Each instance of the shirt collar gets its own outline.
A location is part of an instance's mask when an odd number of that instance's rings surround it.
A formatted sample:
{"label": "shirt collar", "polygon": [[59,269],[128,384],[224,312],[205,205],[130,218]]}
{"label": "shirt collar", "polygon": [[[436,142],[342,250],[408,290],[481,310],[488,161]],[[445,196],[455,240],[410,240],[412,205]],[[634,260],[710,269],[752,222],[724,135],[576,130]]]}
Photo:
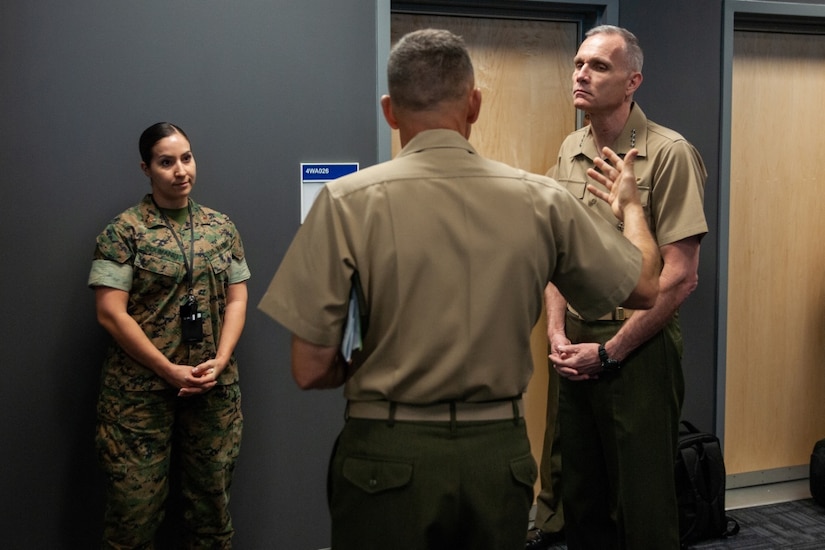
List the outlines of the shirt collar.
{"label": "shirt collar", "polygon": [[[623,157],[630,149],[635,148],[639,151],[639,157],[645,157],[647,153],[647,118],[639,105],[634,102],[631,106],[630,113],[623,129],[613,146],[614,151]],[[600,155],[596,150],[595,142],[592,136],[592,130],[589,126],[581,129],[582,135],[578,150],[574,152],[574,156],[584,155],[591,160]]]}
{"label": "shirt collar", "polygon": [[442,129],[434,129],[420,132],[410,140],[402,150],[398,154],[399,157],[421,152],[426,149],[439,148],[456,148],[463,149],[471,154],[478,154],[472,146],[463,136],[454,130]]}
{"label": "shirt collar", "polygon": [[[151,194],[146,194],[139,205],[140,211],[148,227],[163,226],[165,222],[158,208],[153,201]],[[189,202],[192,208],[193,221],[203,223],[204,214],[200,206],[193,200],[189,197]]]}

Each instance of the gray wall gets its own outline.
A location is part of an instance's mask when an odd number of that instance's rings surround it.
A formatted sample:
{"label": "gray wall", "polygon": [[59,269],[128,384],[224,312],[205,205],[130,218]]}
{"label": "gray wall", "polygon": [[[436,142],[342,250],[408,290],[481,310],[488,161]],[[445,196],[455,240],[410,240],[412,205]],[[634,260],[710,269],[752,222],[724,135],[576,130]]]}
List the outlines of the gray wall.
{"label": "gray wall", "polygon": [[[368,0],[230,1],[90,0],[78,2],[6,0],[0,4],[0,228],[7,283],[0,287],[0,355],[3,371],[0,395],[0,443],[2,450],[0,529],[6,549],[93,548],[99,536],[102,506],[101,483],[93,450],[94,408],[100,366],[107,338],[95,322],[92,293],[85,285],[95,236],[111,217],[137,201],[149,188],[138,168],[137,137],[142,128],[164,118],[180,124],[190,134],[200,169],[195,199],[229,214],[242,231],[253,275],[247,328],[239,348],[246,426],[232,499],[237,548],[311,550],[329,546],[324,489],[325,465],[341,420],[340,392],[299,392],[289,376],[287,333],[254,309],[299,222],[299,163],[303,161],[356,161],[366,166],[376,161],[375,5]],[[721,0],[621,0],[619,22],[637,32],[646,51],[645,81],[637,97],[650,117],[683,133],[700,149],[710,173],[705,203],[712,231],[703,242],[700,286],[683,309],[688,390],[684,416],[711,430],[714,418],[717,244],[716,240],[719,151]]]}
{"label": "gray wall", "polygon": [[644,79],[636,98],[648,117],[681,133],[696,146],[702,156],[709,174],[705,192],[705,209],[710,233],[702,240],[698,286],[680,310],[685,345],[684,368],[686,383],[686,392],[683,416],[702,429],[712,431],[715,424],[716,305],[718,260],[718,216],[720,119],[722,14],[722,2],[718,0],[685,0],[662,2],[651,0],[620,0],[620,25],[627,27],[637,35],[645,53]]}
{"label": "gray wall", "polygon": [[95,320],[92,292],[85,287],[95,236],[114,215],[138,201],[150,188],[139,168],[137,139],[143,128],[159,120],[172,120],[188,131],[198,160],[199,176],[193,198],[230,215],[242,232],[252,273],[248,325],[238,349],[246,424],[232,500],[239,549],[289,548],[314,549],[329,546],[324,500],[324,465],[342,417],[339,392],[301,393],[289,377],[287,334],[255,308],[298,224],[301,161],[356,161],[366,166],[376,161],[375,5],[363,0],[242,1],[88,0],[81,2],[9,0],[0,5],[0,152],[2,257],[7,258],[5,283],[0,287],[2,382],[0,386],[2,465],[0,481],[2,547],[13,549],[94,548],[99,540],[102,497],[93,447],[94,409],[100,367],[107,337]]}
{"label": "gray wall", "polygon": [[[720,0],[680,0],[663,2],[654,0],[620,0],[620,25],[628,27],[638,36],[645,52],[644,81],[636,97],[650,118],[679,131],[697,147],[705,162],[709,175],[705,195],[705,210],[710,231],[702,242],[698,287],[681,308],[683,334],[685,343],[684,368],[686,383],[686,395],[682,416],[704,430],[717,432],[723,438],[724,414],[716,408],[717,391],[724,395],[724,387],[717,388],[717,371],[724,349],[718,349],[719,255],[727,252],[720,249],[719,228],[727,214],[719,212],[720,182],[724,183],[729,175],[720,173],[720,165],[724,165],[721,141],[722,93],[721,75],[724,69],[722,55],[724,2]],[[825,5],[824,0],[773,0],[759,3]],[[800,14],[800,8],[788,7],[788,13]]]}

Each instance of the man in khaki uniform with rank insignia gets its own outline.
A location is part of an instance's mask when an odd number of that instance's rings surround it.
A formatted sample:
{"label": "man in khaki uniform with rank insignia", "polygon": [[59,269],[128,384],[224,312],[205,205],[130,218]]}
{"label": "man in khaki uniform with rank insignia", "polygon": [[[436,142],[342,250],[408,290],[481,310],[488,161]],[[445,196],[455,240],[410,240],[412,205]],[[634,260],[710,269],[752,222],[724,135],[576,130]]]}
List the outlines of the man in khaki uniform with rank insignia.
{"label": "man in khaki uniform with rank insignia", "polygon": [[[544,521],[555,498],[550,480],[558,475],[559,435],[560,443],[564,530],[568,549],[674,550],[679,548],[678,512],[674,483],[674,462],[685,385],[681,366],[682,340],[678,319],[678,307],[696,287],[700,240],[708,230],[702,206],[706,169],[696,149],[678,133],[648,120],[632,96],[642,81],[643,54],[635,36],[625,29],[605,25],[589,30],[574,59],[573,84],[574,106],[590,115],[590,125],[568,135],[561,147],[553,176],[586,206],[612,224],[611,233],[627,231],[593,191],[592,167],[601,165],[600,151],[609,146],[622,156],[638,149],[634,166],[645,217],[660,249],[662,264],[658,266],[660,294],[653,308],[643,312],[618,308],[597,320],[587,319],[563,289],[549,285],[546,294],[551,360],[561,378],[558,406],[559,425],[548,421],[548,432],[559,426],[560,434],[546,433],[542,471],[543,488],[539,498],[537,522]],[[528,550],[546,548],[537,532],[526,542]],[[556,402],[548,401],[548,418],[553,417]]]}

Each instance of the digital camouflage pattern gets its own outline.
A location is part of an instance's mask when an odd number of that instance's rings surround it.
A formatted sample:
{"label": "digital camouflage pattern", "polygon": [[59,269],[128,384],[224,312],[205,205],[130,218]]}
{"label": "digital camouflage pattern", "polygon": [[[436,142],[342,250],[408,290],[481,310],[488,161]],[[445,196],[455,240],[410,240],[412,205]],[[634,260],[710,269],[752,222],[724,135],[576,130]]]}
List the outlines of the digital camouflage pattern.
{"label": "digital camouflage pattern", "polygon": [[104,548],[152,548],[155,534],[162,521],[169,490],[168,476],[173,437],[179,464],[183,511],[183,533],[179,548],[204,549],[230,549],[233,530],[227,505],[233,470],[240,448],[243,419],[239,385],[231,384],[214,388],[205,394],[188,398],[178,398],[173,390],[129,392],[103,386],[98,403],[98,429],[96,440],[99,457],[109,479],[104,532]]}
{"label": "digital camouflage pattern", "polygon": [[[89,282],[89,286],[109,286],[129,291],[128,311],[159,350],[174,363],[194,366],[215,356],[226,304],[226,292],[229,284],[241,282],[249,278],[241,238],[235,226],[227,216],[191,201],[195,230],[194,291],[203,320],[203,341],[192,344],[182,343],[179,309],[188,296],[187,280],[183,252],[148,194],[140,203],[117,216],[98,237]],[[169,385],[153,372],[132,359],[114,342],[104,362],[102,381],[104,385],[133,391],[167,389]],[[123,288],[123,282],[112,276],[110,262],[131,267],[131,288]],[[217,381],[220,386],[238,381],[238,370],[234,355]],[[188,257],[189,253],[191,229],[187,218],[183,228],[171,221],[172,229],[178,231]]]}
{"label": "digital camouflage pattern", "polygon": [[[219,378],[217,386],[203,394],[181,399],[170,385],[149,369],[136,362],[113,341],[105,360],[98,403],[97,447],[100,462],[107,476],[107,504],[104,522],[103,548],[153,548],[155,534],[162,521],[170,488],[169,470],[180,471],[180,490],[183,526],[179,549],[230,549],[233,531],[228,506],[231,479],[240,446],[243,421],[237,363],[233,356]],[[249,279],[241,237],[227,216],[191,201],[193,229],[187,216],[182,225],[172,221],[169,228],[148,194],[140,203],[117,216],[98,237],[88,285],[111,287],[129,292],[127,310],[158,349],[174,363],[194,366],[215,356],[225,311],[228,286]],[[194,230],[194,291],[203,320],[203,341],[192,344],[182,343],[180,309],[189,292],[183,253],[172,232],[176,230],[188,256]]]}

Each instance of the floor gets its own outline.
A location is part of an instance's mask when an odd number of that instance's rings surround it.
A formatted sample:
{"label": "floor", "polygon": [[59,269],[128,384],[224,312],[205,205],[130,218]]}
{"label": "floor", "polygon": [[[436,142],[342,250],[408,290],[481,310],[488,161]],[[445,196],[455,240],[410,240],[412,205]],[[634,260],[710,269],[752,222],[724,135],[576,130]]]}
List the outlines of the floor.
{"label": "floor", "polygon": [[[809,479],[801,479],[792,481],[748,487],[728,489],[725,495],[725,509],[731,510],[786,502],[811,498]],[[529,526],[532,527],[536,509],[534,504],[529,517]]]}

